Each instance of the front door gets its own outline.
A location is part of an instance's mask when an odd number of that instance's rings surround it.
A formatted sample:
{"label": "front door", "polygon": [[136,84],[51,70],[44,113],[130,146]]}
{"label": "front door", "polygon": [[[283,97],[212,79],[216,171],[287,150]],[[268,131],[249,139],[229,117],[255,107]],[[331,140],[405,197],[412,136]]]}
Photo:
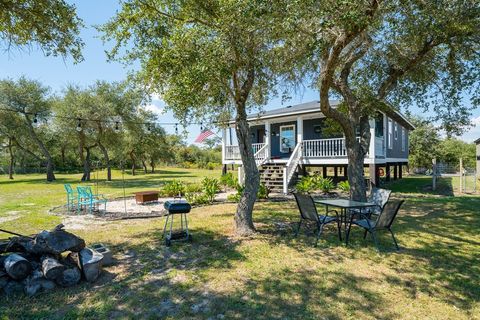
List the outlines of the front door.
{"label": "front door", "polygon": [[265,137],[265,129],[258,129],[257,132],[257,143],[264,143]]}

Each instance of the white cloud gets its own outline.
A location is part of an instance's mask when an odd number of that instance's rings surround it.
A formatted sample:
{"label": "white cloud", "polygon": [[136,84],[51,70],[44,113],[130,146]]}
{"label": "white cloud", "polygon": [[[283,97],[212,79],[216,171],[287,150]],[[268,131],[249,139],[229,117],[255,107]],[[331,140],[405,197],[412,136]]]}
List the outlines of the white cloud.
{"label": "white cloud", "polygon": [[164,107],[156,103],[152,103],[144,106],[144,109],[152,112],[158,115],[161,115],[165,112]]}
{"label": "white cloud", "polygon": [[480,116],[476,117],[471,119],[473,126],[460,137],[463,140],[467,142],[472,142],[480,138]]}
{"label": "white cloud", "polygon": [[161,94],[155,93],[154,92],[151,96],[151,99],[154,101],[161,101],[162,99],[160,95]]}

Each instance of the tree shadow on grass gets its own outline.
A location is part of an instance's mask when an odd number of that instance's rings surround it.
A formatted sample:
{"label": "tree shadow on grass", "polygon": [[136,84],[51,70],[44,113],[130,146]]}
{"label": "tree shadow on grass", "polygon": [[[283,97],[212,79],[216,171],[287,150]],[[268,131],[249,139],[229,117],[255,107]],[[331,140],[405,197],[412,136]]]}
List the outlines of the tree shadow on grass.
{"label": "tree shadow on grass", "polygon": [[[414,299],[417,292],[434,295],[448,303],[467,310],[480,300],[480,256],[478,232],[480,228],[480,216],[476,210],[480,205],[480,198],[466,197],[449,197],[440,199],[436,198],[419,199],[407,201],[399,214],[392,227],[401,249],[396,251],[391,235],[387,232],[378,232],[380,253],[376,253],[374,243],[370,236],[363,240],[363,229],[353,226],[346,255],[350,257],[376,261],[380,258],[400,276],[384,275],[386,281],[393,285],[398,285]],[[315,240],[314,227],[303,230],[298,238],[293,237],[299,218],[299,213],[293,201],[274,208],[281,211],[272,215],[272,209],[258,206],[256,218],[259,234],[273,245],[283,244],[305,252],[313,246]],[[317,250],[321,256],[330,255],[339,246],[344,247],[344,243],[338,240],[336,226],[332,224],[323,231]],[[338,257],[338,262],[342,262],[342,257]]]}

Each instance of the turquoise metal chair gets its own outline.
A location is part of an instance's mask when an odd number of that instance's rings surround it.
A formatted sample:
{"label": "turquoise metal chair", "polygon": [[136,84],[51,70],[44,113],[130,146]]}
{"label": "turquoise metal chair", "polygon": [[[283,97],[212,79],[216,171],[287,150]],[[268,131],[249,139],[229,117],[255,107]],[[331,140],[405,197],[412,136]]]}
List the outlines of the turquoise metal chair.
{"label": "turquoise metal chair", "polygon": [[77,196],[77,211],[81,211],[83,209],[87,210],[90,214],[94,210],[99,210],[100,205],[104,204],[104,210],[106,210],[106,205],[108,201],[102,194],[98,195],[93,194],[91,187],[87,186],[83,187],[78,186],[77,189],[78,198]]}
{"label": "turquoise metal chair", "polygon": [[75,193],[75,192],[70,184],[64,184],[64,187],[66,191],[67,201],[67,210],[75,210],[76,204],[75,206],[75,201],[77,197]]}

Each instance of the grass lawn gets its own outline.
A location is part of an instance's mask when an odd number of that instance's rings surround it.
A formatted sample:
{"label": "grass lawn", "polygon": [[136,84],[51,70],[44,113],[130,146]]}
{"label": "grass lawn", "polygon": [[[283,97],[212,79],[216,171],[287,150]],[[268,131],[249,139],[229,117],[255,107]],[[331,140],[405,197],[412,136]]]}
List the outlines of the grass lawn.
{"label": "grass lawn", "polygon": [[[259,233],[249,239],[233,237],[233,215],[236,205],[228,204],[192,209],[189,225],[194,237],[193,243],[176,243],[167,249],[160,240],[164,219],[116,221],[92,226],[86,230],[74,230],[89,242],[103,242],[115,252],[118,263],[106,269],[101,279],[95,284],[82,284],[74,288],[60,289],[31,299],[24,297],[0,298],[0,318],[108,318],[295,319],[480,319],[480,196],[442,196],[421,192],[429,179],[421,177],[394,182],[390,186],[398,197],[405,197],[407,201],[394,227],[402,251],[396,252],[387,233],[381,237],[382,252],[376,252],[370,238],[364,241],[360,230],[355,228],[349,248],[339,242],[334,229],[327,228],[317,248],[312,247],[313,237],[304,234],[298,238],[293,237],[292,229],[299,216],[294,202],[258,202],[253,216]],[[0,217],[3,227],[25,233],[36,232],[43,228],[50,228],[61,221],[61,217],[47,215],[48,208],[63,203],[63,182],[74,182],[79,176],[58,176],[59,182],[46,184],[41,176],[27,175],[10,182],[0,178]],[[203,175],[218,175],[219,171],[207,171],[165,168],[160,174],[127,178],[128,192],[158,186],[160,182],[171,179],[200,180]],[[101,187],[101,192],[113,196],[122,195],[121,183],[117,181]]]}

